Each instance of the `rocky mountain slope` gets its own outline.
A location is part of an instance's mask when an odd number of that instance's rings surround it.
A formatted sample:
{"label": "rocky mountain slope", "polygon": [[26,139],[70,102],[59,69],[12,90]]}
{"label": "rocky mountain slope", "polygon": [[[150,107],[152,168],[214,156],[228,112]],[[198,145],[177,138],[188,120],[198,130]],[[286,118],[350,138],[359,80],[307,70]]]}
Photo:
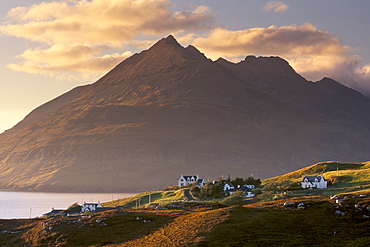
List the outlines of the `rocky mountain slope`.
{"label": "rocky mountain slope", "polygon": [[214,62],[208,59],[193,46],[182,47],[171,35],[148,49],[125,60],[95,83],[75,89],[37,108],[12,129],[0,135],[0,187],[25,190],[56,191],[121,191],[125,192],[160,189],[172,184],[176,184],[180,174],[197,174],[206,179],[215,179],[224,174],[246,177],[252,173],[261,178],[278,175],[321,160],[363,161],[368,159],[370,129],[366,126],[370,119],[370,100],[359,93],[327,78],[315,83],[307,81],[295,72],[286,61],[275,57],[248,57],[237,65],[221,59]]}

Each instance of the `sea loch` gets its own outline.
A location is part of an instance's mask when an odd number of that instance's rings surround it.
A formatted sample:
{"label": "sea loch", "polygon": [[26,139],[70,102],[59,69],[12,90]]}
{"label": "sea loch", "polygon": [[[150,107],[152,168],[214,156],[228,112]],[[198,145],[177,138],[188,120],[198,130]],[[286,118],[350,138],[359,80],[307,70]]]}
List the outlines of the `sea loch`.
{"label": "sea loch", "polygon": [[76,202],[81,205],[84,202],[104,202],[127,197],[133,196],[133,193],[52,193],[30,192],[17,192],[4,190],[0,191],[0,219],[30,218],[42,216],[45,213],[49,212],[52,208],[59,209],[64,209]]}

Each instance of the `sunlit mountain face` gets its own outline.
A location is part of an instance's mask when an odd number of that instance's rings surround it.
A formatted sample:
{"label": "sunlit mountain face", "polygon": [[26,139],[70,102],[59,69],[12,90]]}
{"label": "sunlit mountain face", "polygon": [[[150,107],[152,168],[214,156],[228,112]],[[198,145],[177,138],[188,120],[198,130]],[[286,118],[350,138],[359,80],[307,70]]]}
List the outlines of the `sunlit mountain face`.
{"label": "sunlit mountain face", "polygon": [[126,59],[94,84],[79,87],[37,108],[16,126],[0,135],[0,188],[47,191],[111,192],[115,191],[128,192],[161,189],[177,182],[181,174],[198,175],[205,179],[216,179],[223,174],[241,177],[255,176],[265,178],[288,172],[319,161],[334,160],[345,162],[363,161],[368,159],[370,130],[367,126],[370,121],[370,100],[359,93],[327,78],[314,83],[306,80],[294,71],[285,60],[277,57],[259,57],[249,56],[242,62],[235,64],[222,59],[215,61],[208,59],[193,46],[184,48],[170,35],[159,41],[149,49]]}

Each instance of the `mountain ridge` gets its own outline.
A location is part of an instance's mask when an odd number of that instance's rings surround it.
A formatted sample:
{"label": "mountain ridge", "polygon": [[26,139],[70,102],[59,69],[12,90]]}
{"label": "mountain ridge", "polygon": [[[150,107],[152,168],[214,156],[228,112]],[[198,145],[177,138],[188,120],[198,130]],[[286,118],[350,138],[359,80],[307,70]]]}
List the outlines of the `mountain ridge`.
{"label": "mountain ridge", "polygon": [[327,79],[317,83],[309,82],[294,71],[285,60],[276,57],[264,58],[249,57],[237,64],[227,63],[223,60],[211,61],[193,46],[183,47],[171,36],[160,40],[150,48],[132,56],[119,64],[95,83],[76,88],[34,110],[20,123],[0,136],[0,187],[22,190],[57,191],[121,191],[125,192],[160,189],[177,182],[178,174],[197,174],[213,179],[223,174],[252,174],[264,178],[294,170],[305,164],[323,160],[342,159],[346,161],[363,161],[367,159],[369,131],[365,124],[369,118],[370,100],[358,93]]}

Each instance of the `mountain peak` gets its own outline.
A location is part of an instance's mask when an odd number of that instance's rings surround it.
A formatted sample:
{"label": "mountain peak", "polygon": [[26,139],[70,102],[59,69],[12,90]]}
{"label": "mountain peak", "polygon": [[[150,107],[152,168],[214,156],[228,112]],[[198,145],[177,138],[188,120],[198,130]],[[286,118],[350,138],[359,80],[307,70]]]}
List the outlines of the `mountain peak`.
{"label": "mountain peak", "polygon": [[152,46],[153,47],[168,45],[176,46],[179,47],[183,48],[172,35],[170,35],[165,38],[163,38],[157,42],[157,43]]}
{"label": "mountain peak", "polygon": [[[162,39],[149,49],[136,54],[119,64],[96,83],[73,90],[41,106],[30,114],[15,128],[0,136],[0,188],[24,190],[55,191],[100,191],[105,192],[142,190],[164,188],[178,179],[173,174],[196,172],[211,178],[217,177],[227,168],[228,172],[236,174],[262,174],[258,177],[275,176],[300,165],[330,158],[364,160],[368,158],[370,131],[368,127],[370,120],[370,100],[329,79],[325,79],[317,84],[309,83],[295,72],[284,59],[273,57],[248,57],[240,63],[231,63],[223,59],[212,62],[193,46],[184,47],[171,35]],[[144,177],[143,183],[134,183]]]}
{"label": "mountain peak", "polygon": [[191,45],[187,46],[186,48],[179,44],[175,38],[171,35],[170,35],[165,38],[163,38],[160,40],[155,44],[148,50],[151,54],[156,54],[162,62],[167,59],[168,60],[172,62],[170,63],[176,63],[176,58],[182,58],[179,60],[184,61],[181,59],[192,60],[202,60],[206,59],[206,58],[203,53],[201,53],[198,49]]}
{"label": "mountain peak", "polygon": [[165,38],[164,39],[167,44],[170,44],[179,45],[179,44],[175,38],[171,35],[170,35]]}

